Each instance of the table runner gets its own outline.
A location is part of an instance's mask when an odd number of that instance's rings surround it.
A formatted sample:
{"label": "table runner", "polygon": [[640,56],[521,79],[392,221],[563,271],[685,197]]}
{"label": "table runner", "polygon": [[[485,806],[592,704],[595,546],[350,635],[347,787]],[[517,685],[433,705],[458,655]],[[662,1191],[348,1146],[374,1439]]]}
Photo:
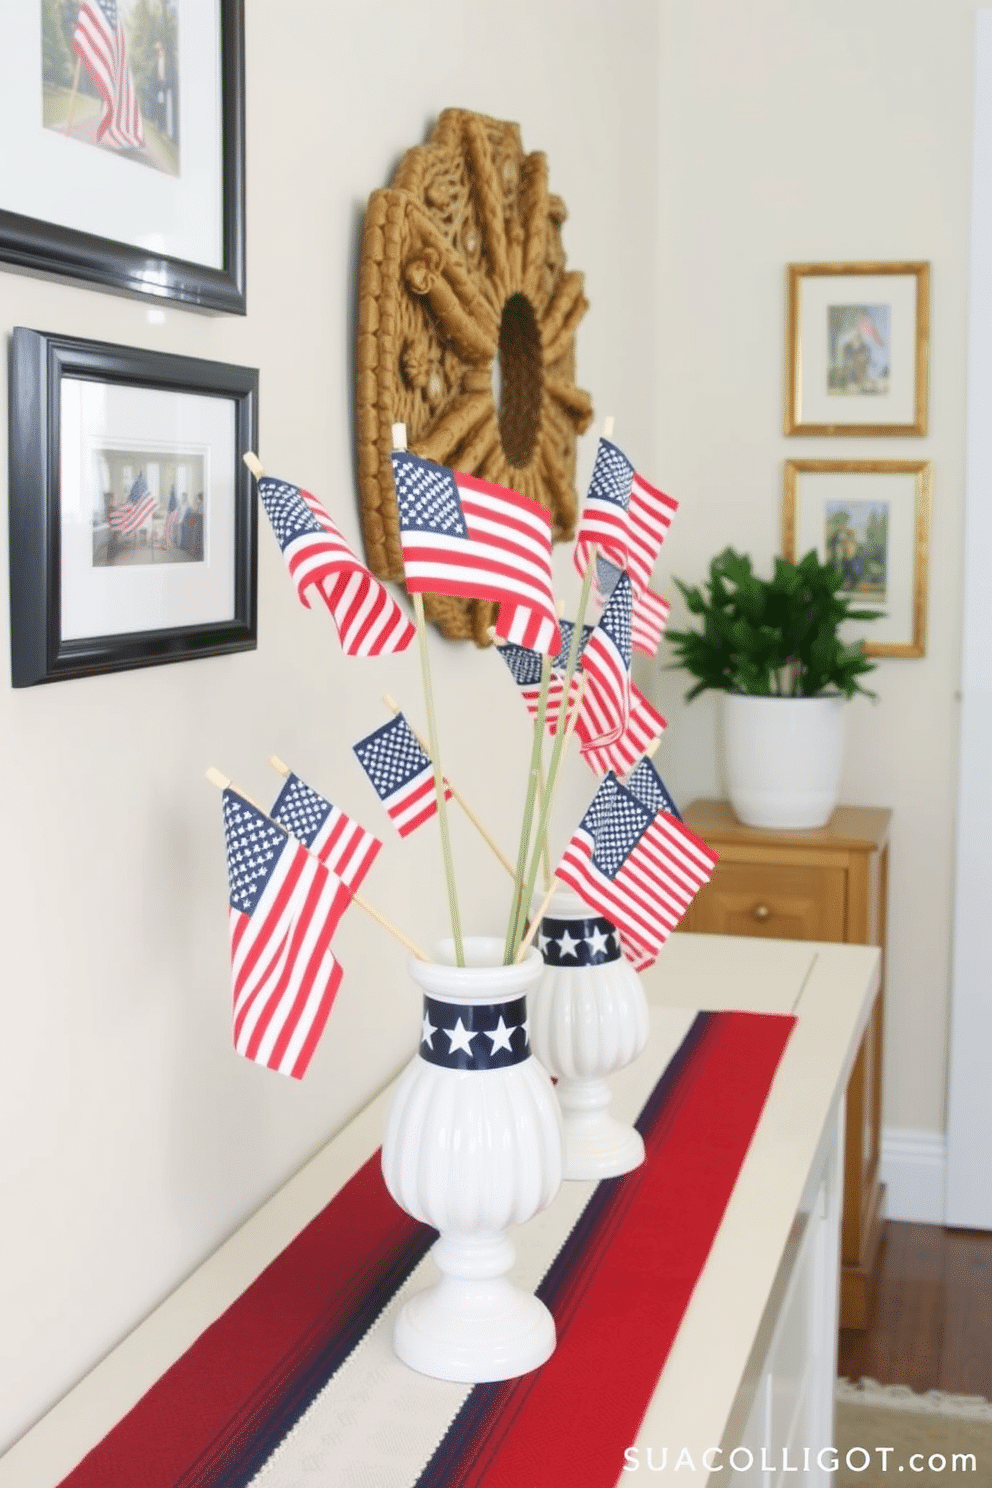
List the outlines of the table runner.
{"label": "table runner", "polygon": [[[637,1123],[646,1144],[647,1162],[634,1173],[597,1184],[538,1289],[555,1316],[559,1344],[550,1362],[518,1382],[474,1387],[441,1387],[461,1392],[439,1446],[425,1463],[389,1479],[425,1488],[516,1488],[530,1479],[535,1462],[555,1460],[555,1479],[585,1488],[611,1488],[618,1478],[624,1447],[633,1441],[726,1207],[794,1020],[777,1014],[699,1013],[648,1099]],[[377,1152],[65,1480],[61,1488],[245,1488],[312,1404],[346,1372],[398,1290],[419,1266],[436,1235],[401,1212],[383,1188]],[[550,1441],[551,1422],[563,1416],[549,1405],[568,1398],[567,1425]]]}

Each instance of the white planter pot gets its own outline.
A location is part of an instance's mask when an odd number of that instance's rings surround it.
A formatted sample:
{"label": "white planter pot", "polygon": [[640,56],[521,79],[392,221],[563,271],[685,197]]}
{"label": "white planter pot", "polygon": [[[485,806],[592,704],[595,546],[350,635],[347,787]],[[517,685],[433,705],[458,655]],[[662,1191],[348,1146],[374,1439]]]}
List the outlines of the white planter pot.
{"label": "white planter pot", "polygon": [[502,966],[502,940],[469,937],[464,941],[466,967],[454,966],[450,942],[440,947],[438,964],[410,961],[410,973],[424,992],[424,1022],[420,1050],[401,1076],[386,1123],[381,1164],[387,1189],[404,1211],[442,1231],[431,1253],[442,1275],[438,1284],[412,1297],[399,1313],[394,1330],[395,1353],[410,1367],[437,1378],[476,1383],[512,1378],[536,1368],[552,1354],[556,1342],[553,1318],[542,1302],[505,1279],[515,1254],[503,1231],[532,1218],[555,1197],[562,1180],[562,1133],[559,1107],[549,1075],[530,1052],[526,996],[542,973],[542,959],[533,947],[520,965]]}
{"label": "white planter pot", "polygon": [[553,897],[542,920],[538,943],[547,964],[531,1002],[531,1033],[534,1049],[543,1064],[558,1077],[557,1093],[563,1114],[565,1179],[597,1179],[624,1174],[644,1162],[644,1144],[637,1130],[610,1115],[611,1091],[605,1077],[631,1063],[645,1047],[649,1029],[648,1008],[639,977],[621,954],[616,928],[570,890],[559,890]]}
{"label": "white planter pot", "polygon": [[728,795],[738,820],[749,826],[779,829],[806,829],[824,826],[837,803],[843,752],[845,698],[836,695],[805,698],[758,697],[724,693],[724,750]]}

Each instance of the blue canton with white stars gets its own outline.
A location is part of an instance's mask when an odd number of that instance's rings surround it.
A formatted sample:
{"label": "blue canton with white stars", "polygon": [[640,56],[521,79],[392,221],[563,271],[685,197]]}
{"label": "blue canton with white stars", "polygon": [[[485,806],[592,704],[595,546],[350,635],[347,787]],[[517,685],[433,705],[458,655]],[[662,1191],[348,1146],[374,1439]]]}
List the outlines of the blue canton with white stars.
{"label": "blue canton with white stars", "polygon": [[653,821],[655,813],[644,806],[617,781],[609,814],[601,821],[594,838],[593,863],[606,877],[613,879],[623,867],[633,850]]}
{"label": "blue canton with white stars", "polygon": [[598,628],[602,630],[613,643],[625,666],[629,670],[631,660],[633,592],[629,576],[621,572],[616,584],[598,623]]}
{"label": "blue canton with white stars", "polygon": [[116,0],[97,0],[97,4],[107,21],[111,29],[116,32],[118,21],[118,14]]}
{"label": "blue canton with white stars", "polygon": [[513,643],[505,643],[498,646],[499,653],[509,669],[518,687],[539,686],[541,681],[541,653]]}
{"label": "blue canton with white stars", "polygon": [[615,925],[602,915],[576,919],[561,919],[546,917],[542,920],[538,938],[538,945],[546,965],[559,967],[596,966],[616,961],[621,957],[620,938]]}
{"label": "blue canton with white stars", "polygon": [[588,494],[588,498],[613,503],[625,511],[629,510],[629,501],[634,468],[622,451],[609,441],[600,439]]}
{"label": "blue canton with white stars", "polygon": [[272,824],[266,817],[233,791],[225,790],[223,794],[223,808],[231,907],[247,915],[252,914],[276,866],[287,841],[286,835]]}
{"label": "blue canton with white stars", "polygon": [[281,549],[285,550],[295,539],[308,534],[327,535],[325,530],[311,512],[297,487],[271,478],[262,478],[258,484],[259,494]]}
{"label": "blue canton with white stars", "polygon": [[502,1068],[522,1063],[531,1057],[526,997],[486,1005],[450,1003],[424,995],[422,1033],[419,1054],[425,1061],[446,1069],[481,1071]]}
{"label": "blue canton with white stars", "polygon": [[607,558],[597,555],[596,577],[597,585],[601,594],[608,598],[613,592],[622,574],[623,570]]}
{"label": "blue canton with white stars", "polygon": [[415,531],[465,538],[469,536],[457,487],[451,471],[404,452],[392,452],[392,463],[402,531]]}
{"label": "blue canton with white stars", "polygon": [[[562,646],[560,651],[553,659],[552,666],[555,671],[566,671],[568,658],[576,622],[567,621],[563,619],[559,623],[559,628],[562,638]],[[576,660],[580,660],[594,628],[589,625],[583,627]]]}
{"label": "blue canton with white stars", "polygon": [[321,828],[333,809],[332,805],[318,792],[291,773],[272,808],[271,815],[308,848],[315,840]]}
{"label": "blue canton with white stars", "polygon": [[399,714],[386,724],[354,745],[353,750],[380,798],[384,801],[430,766],[430,759],[417,740],[403,715]]}
{"label": "blue canton with white stars", "polygon": [[676,805],[659,774],[649,759],[643,757],[626,778],[626,786],[642,804],[655,812],[663,810],[679,820],[683,819]]}

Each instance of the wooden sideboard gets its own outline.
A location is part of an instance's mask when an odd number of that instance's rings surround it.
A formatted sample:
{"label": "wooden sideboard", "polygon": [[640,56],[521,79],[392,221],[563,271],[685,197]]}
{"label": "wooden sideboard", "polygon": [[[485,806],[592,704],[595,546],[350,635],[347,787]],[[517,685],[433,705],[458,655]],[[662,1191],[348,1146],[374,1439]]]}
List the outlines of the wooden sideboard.
{"label": "wooden sideboard", "polygon": [[[684,812],[687,823],[712,846],[721,859],[711,882],[699,893],[681,927],[686,931],[884,946],[886,922],[889,810],[839,806],[825,828],[808,831],[763,830],[741,825],[726,800],[697,800]],[[884,977],[847,1087],[842,1250],[841,1327],[867,1328],[871,1283],[882,1233],[884,1187],[879,1180],[884,996]]]}

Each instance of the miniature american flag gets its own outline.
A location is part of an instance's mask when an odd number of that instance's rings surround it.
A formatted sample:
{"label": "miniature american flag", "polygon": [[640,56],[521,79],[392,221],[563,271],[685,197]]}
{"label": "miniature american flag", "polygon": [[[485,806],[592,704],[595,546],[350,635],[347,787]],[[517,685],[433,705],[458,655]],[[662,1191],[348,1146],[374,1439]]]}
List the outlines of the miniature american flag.
{"label": "miniature american flag", "polygon": [[489,599],[500,603],[496,632],[501,639],[542,652],[556,651],[560,645],[551,572],[552,527],[550,513],[529,497],[462,472],[455,472],[404,451],[393,451],[392,458],[407,588],[411,591]]}
{"label": "miniature american flag", "polygon": [[[496,647],[518,686],[520,695],[533,719],[537,719],[541,686],[541,653],[508,642]],[[562,673],[552,669],[549,679],[545,726],[549,733],[554,734],[557,729],[564,690]]]}
{"label": "miniature american flag", "polygon": [[271,816],[321,860],[353,893],[357,891],[383,845],[378,839],[294,773],[290,773],[271,810]]}
{"label": "miniature american flag", "polygon": [[626,573],[621,573],[598,622],[583,642],[581,666],[587,683],[582,715],[586,727],[584,741],[591,745],[609,743],[623,735],[629,717],[632,607],[633,598],[630,580]]}
{"label": "miniature american flag", "polygon": [[629,538],[629,504],[634,468],[622,451],[610,441],[600,438],[596,459],[573,551],[573,561],[580,575],[585,575],[591,546],[596,545],[599,554],[621,569],[626,568]]}
{"label": "miniature american flag", "polygon": [[579,893],[583,899],[616,925],[624,936],[646,955],[655,956],[681,919],[699,888],[709,879],[717,860],[711,849],[682,822],[662,812],[654,813],[610,773],[602,782],[577,831],[571,837],[555,875]]}
{"label": "miniature american flag", "polygon": [[133,484],[126,500],[119,506],[113,507],[108,515],[108,523],[119,536],[125,536],[134,532],[144,524],[156,509],[158,500],[150,491],[143,473],[140,474]]}
{"label": "miniature american flag", "polygon": [[670,602],[649,588],[634,596],[632,616],[632,647],[645,654],[655,656],[670,613]]}
{"label": "miniature american flag", "polygon": [[343,972],[330,951],[331,936],[351,896],[348,888],[301,845],[230,788],[222,793],[230,894],[229,926],[233,984],[235,1049],[246,1058],[299,1080],[305,1073],[325,1025]]}
{"label": "miniature american flag", "polygon": [[612,770],[618,775],[626,775],[647,750],[662,735],[668,723],[635,685],[631,682],[629,715],[623,731],[618,738],[606,744],[587,743],[585,738],[595,739],[597,727],[601,730],[602,720],[596,713],[589,717],[585,701],[577,726],[580,739],[582,757],[598,775],[603,776]]}
{"label": "miniature american flag", "polygon": [[[399,713],[385,725],[362,739],[353,746],[354,752],[401,836],[407,836],[438,812],[432,761],[418,741],[403,714]],[[445,799],[450,799],[451,791],[445,782]]]}
{"label": "miniature american flag", "polygon": [[373,656],[405,651],[416,635],[415,627],[382,583],[361,563],[321,504],[309,493],[293,485],[267,476],[258,480],[258,491],[302,603],[309,608],[305,590],[316,584],[334,620],[344,653],[350,656]]}
{"label": "miniature american flag", "polygon": [[73,36],[73,45],[78,57],[91,76],[103,101],[103,109],[96,128],[96,141],[123,148],[144,146],[142,120],[126,55],[125,40],[116,0],[84,0],[79,9]]}
{"label": "miniature american flag", "polygon": [[629,516],[630,525],[627,568],[633,582],[636,596],[647,591],[654,565],[678,505],[677,501],[651,485],[635,472],[633,476],[630,495]]}

